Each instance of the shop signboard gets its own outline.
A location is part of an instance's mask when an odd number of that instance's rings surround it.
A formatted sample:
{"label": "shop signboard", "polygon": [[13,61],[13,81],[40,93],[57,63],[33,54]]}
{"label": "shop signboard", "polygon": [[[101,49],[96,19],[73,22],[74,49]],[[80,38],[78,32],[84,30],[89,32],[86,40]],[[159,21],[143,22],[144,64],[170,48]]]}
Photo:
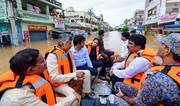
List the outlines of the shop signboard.
{"label": "shop signboard", "polygon": [[47,26],[38,26],[32,25],[28,25],[29,32],[30,31],[47,31]]}
{"label": "shop signboard", "polygon": [[55,24],[55,28],[65,28],[65,25],[63,20],[59,20],[55,21],[54,26]]}
{"label": "shop signboard", "polygon": [[0,26],[0,35],[10,35],[11,31],[11,27],[9,23],[3,24],[5,23],[1,23]]}
{"label": "shop signboard", "polygon": [[159,21],[158,22],[159,24],[171,22],[176,21],[177,13],[175,12],[170,12],[172,13],[167,13],[159,17]]}

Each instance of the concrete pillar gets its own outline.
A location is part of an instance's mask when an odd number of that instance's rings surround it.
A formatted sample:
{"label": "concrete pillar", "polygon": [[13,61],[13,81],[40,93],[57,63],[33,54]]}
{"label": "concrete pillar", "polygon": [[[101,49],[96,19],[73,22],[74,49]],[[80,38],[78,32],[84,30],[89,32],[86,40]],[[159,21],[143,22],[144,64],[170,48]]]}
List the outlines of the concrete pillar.
{"label": "concrete pillar", "polygon": [[20,10],[22,10],[22,1],[20,0],[16,0],[17,9]]}
{"label": "concrete pillar", "polygon": [[15,46],[19,46],[18,40],[17,37],[17,29],[15,23],[15,19],[13,7],[12,2],[8,1],[8,15],[10,20],[12,32],[12,36],[14,40],[13,45]]}
{"label": "concrete pillar", "polygon": [[46,5],[46,15],[50,15],[49,10],[49,5]]}

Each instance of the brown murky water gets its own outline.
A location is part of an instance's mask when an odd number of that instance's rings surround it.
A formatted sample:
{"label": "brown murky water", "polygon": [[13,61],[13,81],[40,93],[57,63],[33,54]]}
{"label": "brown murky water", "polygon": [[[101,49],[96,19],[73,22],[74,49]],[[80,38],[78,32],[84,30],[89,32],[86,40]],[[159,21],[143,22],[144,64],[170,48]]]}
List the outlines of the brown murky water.
{"label": "brown murky water", "polygon": [[[49,41],[44,41],[32,42],[24,46],[22,45],[18,46],[20,47],[16,47],[10,46],[0,47],[0,74],[1,74],[6,71],[9,70],[9,59],[17,52],[23,49],[28,48],[34,48],[39,49],[42,54],[44,55],[47,49],[51,48],[56,45],[57,45],[57,40],[47,40]],[[107,32],[104,37],[105,48],[107,48],[113,50],[120,51],[121,45],[123,43],[120,39],[120,33],[116,31],[111,31],[113,32]],[[159,45],[154,39],[152,36],[147,36],[147,46],[150,47],[154,48],[157,52]],[[92,35],[87,37],[87,41],[94,40],[92,39],[98,35]]]}

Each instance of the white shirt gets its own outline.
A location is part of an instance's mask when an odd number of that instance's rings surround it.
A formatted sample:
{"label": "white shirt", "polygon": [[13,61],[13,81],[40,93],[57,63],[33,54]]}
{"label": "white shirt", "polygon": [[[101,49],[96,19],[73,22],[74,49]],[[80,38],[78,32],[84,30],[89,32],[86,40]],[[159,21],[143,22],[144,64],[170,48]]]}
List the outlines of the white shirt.
{"label": "white shirt", "polygon": [[[16,88],[7,90],[3,95],[0,100],[0,106],[48,106],[48,105],[39,99],[35,96],[35,91],[34,89],[30,89],[29,86],[26,85],[20,88]],[[54,105],[56,106],[70,106],[70,102],[71,103],[77,98],[73,95],[75,94],[72,94],[66,97],[57,98],[57,100],[59,100],[57,104]]]}
{"label": "white shirt", "polygon": [[[71,80],[71,79],[76,77],[76,73],[75,72],[71,73],[67,74],[61,74],[61,76],[58,72],[58,67],[57,58],[55,54],[51,53],[50,53],[47,58],[46,60],[47,64],[47,68],[50,75],[52,81],[55,82],[67,82]],[[73,70],[75,71],[75,66],[73,66],[74,69]]]}
{"label": "white shirt", "polygon": [[128,44],[128,40],[126,40],[122,46],[121,51],[122,52],[118,55],[122,55],[120,56],[124,58],[127,56],[128,56],[129,51],[128,50],[127,46]]}
{"label": "white shirt", "polygon": [[125,67],[125,59],[124,61],[120,63],[116,63],[112,66],[113,70],[113,74],[120,78],[131,78],[138,74],[138,73],[145,72],[150,68],[151,64],[149,60],[145,58],[141,57],[136,57],[129,65],[126,69],[122,69]]}

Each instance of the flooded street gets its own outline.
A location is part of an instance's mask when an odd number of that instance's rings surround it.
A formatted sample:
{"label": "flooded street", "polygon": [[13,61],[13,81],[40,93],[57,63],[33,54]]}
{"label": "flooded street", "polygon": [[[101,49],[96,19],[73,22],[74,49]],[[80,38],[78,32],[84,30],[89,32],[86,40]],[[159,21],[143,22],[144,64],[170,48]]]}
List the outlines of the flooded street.
{"label": "flooded street", "polygon": [[[26,45],[25,46],[21,45],[17,47],[11,46],[0,47],[0,74],[1,74],[6,71],[9,70],[9,60],[14,54],[20,50],[24,49],[25,48],[35,48],[40,50],[41,54],[43,54],[44,55],[47,50],[47,49],[51,48],[56,45],[57,45],[57,40],[47,40],[49,41],[44,41],[32,42]],[[120,39],[120,32],[114,31],[110,32],[105,33],[105,34],[104,38],[105,48],[113,50],[120,51],[121,45],[123,43]],[[151,47],[157,51],[159,46],[159,45],[154,39],[152,36],[147,36],[147,46],[150,47]],[[87,41],[89,41],[94,40],[92,39],[98,35],[92,35],[87,37]]]}

